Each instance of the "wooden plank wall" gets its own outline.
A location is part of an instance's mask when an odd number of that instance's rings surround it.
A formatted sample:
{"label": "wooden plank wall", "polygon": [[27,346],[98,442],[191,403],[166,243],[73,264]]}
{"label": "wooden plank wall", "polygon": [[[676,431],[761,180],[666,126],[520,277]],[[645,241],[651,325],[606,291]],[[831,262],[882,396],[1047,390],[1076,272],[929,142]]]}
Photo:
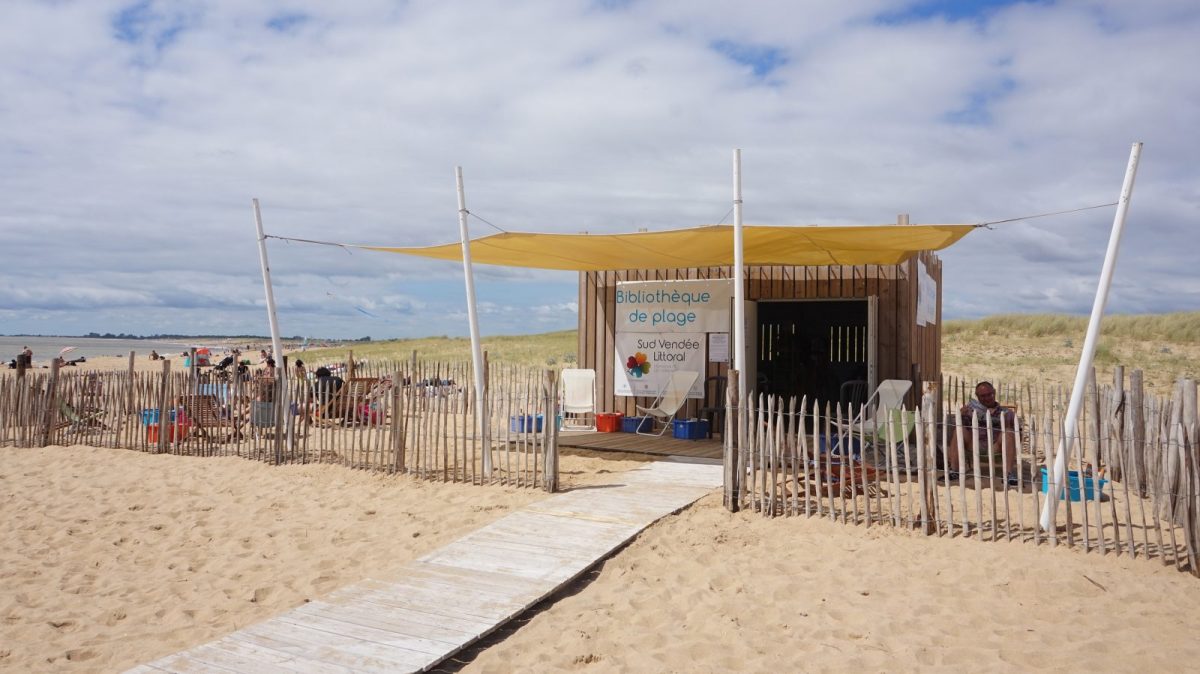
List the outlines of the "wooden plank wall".
{"label": "wooden plank wall", "polygon": [[[901,265],[815,266],[800,267],[788,266],[749,267],[746,284],[746,299],[862,299],[878,296],[877,355],[878,380],[894,378],[914,380],[910,404],[920,395],[921,382],[940,379],[941,262],[932,252],[920,253],[930,275],[938,282],[938,323],[931,326],[916,326],[917,286],[917,264],[915,258]],[[634,398],[615,395],[613,378],[616,307],[615,301],[616,283],[626,281],[719,279],[730,277],[731,267],[688,268],[586,272],[580,274],[578,347],[580,367],[593,368],[597,371],[599,410],[636,414],[635,405],[648,405],[652,400],[642,397]],[[704,377],[726,375],[727,365],[708,363]],[[689,401],[681,417],[696,417],[704,401]]]}

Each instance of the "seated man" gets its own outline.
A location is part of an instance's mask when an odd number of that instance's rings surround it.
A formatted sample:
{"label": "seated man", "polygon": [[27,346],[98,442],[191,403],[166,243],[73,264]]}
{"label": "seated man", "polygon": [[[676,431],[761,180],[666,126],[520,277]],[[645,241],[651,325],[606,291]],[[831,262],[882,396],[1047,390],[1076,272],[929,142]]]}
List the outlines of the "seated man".
{"label": "seated man", "polygon": [[[964,430],[964,445],[969,457],[982,461],[986,460],[986,455],[981,455],[980,451],[989,451],[996,456],[1004,456],[1007,483],[1011,486],[1018,486],[1017,457],[1019,449],[1015,432],[1015,415],[1012,409],[1001,406],[996,399],[994,386],[989,381],[982,381],[975,387],[975,398],[961,408],[959,418]],[[951,446],[945,449],[951,479],[956,478],[960,468],[955,435],[952,431],[950,438]],[[992,443],[988,443],[988,420],[990,416]],[[978,421],[978,436],[972,432]]]}
{"label": "seated man", "polygon": [[326,367],[317,367],[315,373],[314,386],[318,399],[322,403],[327,402],[329,398],[339,390],[344,383],[344,379],[332,375],[330,370]]}

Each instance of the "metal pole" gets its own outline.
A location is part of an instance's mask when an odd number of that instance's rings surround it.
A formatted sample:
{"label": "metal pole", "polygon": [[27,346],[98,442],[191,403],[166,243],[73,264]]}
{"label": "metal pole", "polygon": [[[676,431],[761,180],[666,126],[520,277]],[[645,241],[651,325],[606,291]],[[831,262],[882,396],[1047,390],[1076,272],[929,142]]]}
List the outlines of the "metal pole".
{"label": "metal pole", "polygon": [[1042,530],[1049,530],[1055,521],[1059,490],[1063,486],[1067,458],[1072,451],[1077,431],[1077,421],[1082,405],[1088,375],[1092,365],[1102,317],[1106,303],[1131,197],[1142,146],[1142,142],[1134,142],[1132,147],[1104,261],[1066,416],[1064,437],[1059,446],[1053,470],[1053,477],[1041,515],[1040,523]]}
{"label": "metal pole", "polygon": [[746,348],[744,280],[741,162],[740,149],[735,149],[733,153],[734,221],[734,260],[731,276],[734,287],[734,367],[739,372],[738,383],[739,402],[745,399],[747,388],[746,363]]}
{"label": "metal pole", "polygon": [[[257,234],[259,252],[272,344],[272,351],[276,364],[276,376],[281,377],[283,382],[281,400],[278,401],[278,414],[290,414],[290,397],[287,385],[288,377],[286,370],[280,372],[279,366],[283,361],[283,352],[278,324],[276,307],[270,273],[259,201],[255,197],[252,202]],[[293,445],[291,419],[287,418],[288,447]]]}
{"label": "metal pole", "polygon": [[474,286],[469,235],[467,220],[468,212],[466,208],[462,168],[456,167],[456,178],[459,224],[468,312],[474,380],[480,425],[479,431],[482,447],[483,477],[491,477],[492,463],[488,433],[489,425],[487,416],[488,408],[485,398],[485,384],[483,358],[477,318],[476,295]]}

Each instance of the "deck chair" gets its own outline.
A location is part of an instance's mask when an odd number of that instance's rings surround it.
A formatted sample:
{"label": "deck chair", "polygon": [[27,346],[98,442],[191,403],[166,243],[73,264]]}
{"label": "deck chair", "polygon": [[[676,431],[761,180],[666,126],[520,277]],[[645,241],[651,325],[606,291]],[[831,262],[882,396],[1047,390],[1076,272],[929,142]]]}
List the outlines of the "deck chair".
{"label": "deck chair", "polygon": [[[359,418],[359,407],[365,402],[370,403],[370,395],[372,391],[383,390],[380,379],[375,377],[356,377],[345,381],[341,387],[323,402],[318,404],[314,417],[314,422],[319,425],[342,425],[352,423]],[[391,388],[390,383],[385,390]]]}
{"label": "deck chair", "polygon": [[[652,418],[651,429],[647,431],[637,430],[638,435],[661,437],[670,426],[676,415],[687,399],[688,393],[699,377],[699,372],[683,370],[678,370],[673,372],[653,403],[650,407],[635,406],[638,411]],[[653,426],[658,423],[662,423],[663,427],[657,432],[653,432]]]}
{"label": "deck chair", "polygon": [[912,385],[911,381],[890,379],[882,382],[861,407],[851,410],[853,416],[850,421],[838,425],[839,429],[860,435],[863,441],[869,441],[877,436],[880,427],[886,427],[887,410],[902,409],[905,397]]}
{"label": "deck chair", "polygon": [[104,410],[100,408],[92,408],[81,411],[77,410],[65,400],[60,398],[55,401],[61,419],[52,429],[57,430],[66,428],[68,433],[98,428],[107,429],[103,422]]}
{"label": "deck chair", "polygon": [[562,429],[572,431],[594,431],[596,416],[596,374],[594,369],[567,368],[562,370],[560,377],[561,409],[563,417]]}
{"label": "deck chair", "polygon": [[[915,413],[903,409],[904,398],[911,387],[911,381],[890,379],[882,381],[863,406],[853,411],[854,415],[850,421],[839,424],[835,422],[836,427],[859,444],[863,450],[871,449],[877,458],[890,456],[888,437],[890,418],[893,443],[902,448],[903,439],[909,436],[915,426]],[[884,465],[883,462],[876,461],[877,465]]]}
{"label": "deck chair", "polygon": [[[210,394],[182,395],[181,403],[186,415],[199,437],[219,442],[240,436],[239,424],[236,417],[228,419],[224,418],[217,395]],[[223,434],[226,430],[230,431],[228,435]]]}

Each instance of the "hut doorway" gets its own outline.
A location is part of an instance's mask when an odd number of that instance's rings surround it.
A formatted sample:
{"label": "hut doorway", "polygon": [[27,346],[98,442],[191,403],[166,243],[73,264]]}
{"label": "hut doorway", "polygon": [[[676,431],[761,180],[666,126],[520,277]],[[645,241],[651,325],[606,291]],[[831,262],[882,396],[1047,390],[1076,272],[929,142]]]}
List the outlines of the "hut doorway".
{"label": "hut doorway", "polygon": [[862,403],[864,393],[874,389],[875,357],[874,298],[846,300],[761,300],[757,303],[756,390],[786,397],[804,396],[824,402]]}

